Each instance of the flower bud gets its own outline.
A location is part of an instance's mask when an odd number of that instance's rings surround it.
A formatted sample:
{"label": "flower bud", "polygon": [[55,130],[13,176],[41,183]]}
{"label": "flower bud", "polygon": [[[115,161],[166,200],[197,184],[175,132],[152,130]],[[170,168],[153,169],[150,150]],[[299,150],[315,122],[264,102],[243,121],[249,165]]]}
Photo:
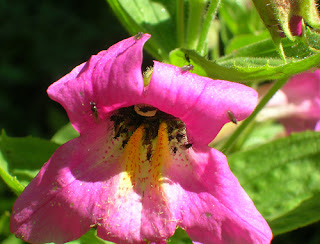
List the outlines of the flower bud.
{"label": "flower bud", "polygon": [[275,43],[279,43],[281,37],[287,37],[291,40],[294,40],[294,36],[301,36],[303,33],[304,22],[308,23],[308,24],[314,28],[320,28],[320,20],[316,5],[315,0],[253,0],[254,3],[261,17],[269,31]]}

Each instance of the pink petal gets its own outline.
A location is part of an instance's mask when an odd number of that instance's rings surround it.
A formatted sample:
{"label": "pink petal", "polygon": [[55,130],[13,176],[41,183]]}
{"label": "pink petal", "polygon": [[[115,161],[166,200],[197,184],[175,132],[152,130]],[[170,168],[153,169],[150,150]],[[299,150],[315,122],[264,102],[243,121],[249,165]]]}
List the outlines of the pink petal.
{"label": "pink petal", "polygon": [[289,103],[294,104],[297,108],[297,116],[309,118],[320,118],[319,113],[320,115],[320,70],[316,70],[315,72],[305,72],[294,76],[283,86],[282,90],[286,95]]}
{"label": "pink petal", "polygon": [[257,210],[249,197],[241,187],[238,181],[229,169],[225,156],[221,153],[213,149],[201,149],[193,147],[186,156],[180,155],[176,162],[170,164],[164,173],[170,180],[164,187],[171,209],[176,219],[179,220],[178,225],[185,230],[192,240],[197,242],[204,243],[228,244],[231,243],[255,244],[270,243],[272,237],[272,233],[267,223]]}
{"label": "pink petal", "polygon": [[111,152],[107,156],[104,151],[109,149],[103,147],[107,133],[101,134],[96,132],[105,132],[109,125],[103,124],[100,129],[96,126],[96,131],[93,130],[86,136],[81,136],[65,144],[59,148],[42,168],[39,173],[24,190],[15,203],[11,217],[11,231],[24,240],[33,243],[45,243],[49,242],[62,243],[78,238],[90,229],[90,224],[94,224],[97,218],[94,214],[94,197],[98,193],[100,181],[110,178],[114,172],[108,172],[106,165],[103,171],[104,175],[100,175],[98,164],[102,167],[114,157],[118,157]]}
{"label": "pink petal", "polygon": [[154,62],[154,69],[149,86],[147,87],[146,96],[143,102],[151,105],[167,113],[179,118],[185,122],[193,143],[199,143],[205,146],[212,141],[225,123],[230,122],[228,111],[232,112],[237,120],[244,120],[253,110],[257,103],[257,95],[256,91],[244,85],[236,83],[219,80],[214,80],[184,71],[177,67],[167,64]]}
{"label": "pink petal", "polygon": [[314,129],[316,131],[320,131],[320,120],[318,120]]}
{"label": "pink petal", "polygon": [[295,117],[291,117],[289,118],[285,118],[277,120],[282,124],[283,124],[286,130],[287,134],[291,134],[293,132],[302,132],[307,130],[311,130],[311,131],[320,129],[318,124],[319,122],[319,120],[315,119],[310,119]]}
{"label": "pink petal", "polygon": [[295,15],[291,16],[289,23],[290,29],[290,30],[293,36],[301,36],[302,34],[302,26],[303,20],[301,16],[298,16]]}
{"label": "pink petal", "polygon": [[80,132],[92,126],[107,117],[109,112],[124,106],[132,106],[143,91],[143,80],[141,71],[142,57],[142,49],[144,44],[149,38],[150,34],[145,34],[140,38],[132,37],[119,42],[108,49],[93,56],[86,62],[78,66],[65,76],[50,86],[47,91],[51,99],[57,101],[64,107],[68,114],[71,122],[77,131]]}
{"label": "pink petal", "polygon": [[[124,183],[126,169],[123,160],[122,140],[107,139],[113,136],[112,124],[98,124],[93,129],[60,147],[43,167],[37,176],[26,188],[14,204],[11,220],[11,231],[24,240],[33,243],[44,243],[49,242],[62,243],[76,239],[88,231],[92,227],[96,227],[98,236],[104,239],[118,243],[145,243],[145,239],[158,243],[163,242],[173,234],[176,228],[176,224],[159,188],[155,188],[146,182],[146,187],[143,192],[140,190],[143,179],[139,178],[139,183],[135,187]],[[135,164],[141,164],[138,160]]]}
{"label": "pink petal", "polygon": [[304,100],[307,99],[318,97],[320,96],[320,70],[316,70],[315,72],[306,72],[302,73],[292,76],[288,82],[284,85],[282,89],[286,94],[290,103],[291,102],[299,103]]}

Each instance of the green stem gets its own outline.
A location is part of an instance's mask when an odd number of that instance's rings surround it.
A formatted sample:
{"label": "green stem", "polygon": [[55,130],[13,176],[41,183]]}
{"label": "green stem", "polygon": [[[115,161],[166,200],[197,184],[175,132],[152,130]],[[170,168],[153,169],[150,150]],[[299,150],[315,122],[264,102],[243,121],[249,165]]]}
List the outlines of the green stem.
{"label": "green stem", "polygon": [[176,21],[177,27],[177,35],[178,47],[185,47],[185,41],[184,18],[184,0],[176,0],[177,6],[176,4],[177,12],[177,23]]}
{"label": "green stem", "polygon": [[285,79],[281,79],[277,80],[261,100],[255,109],[252,113],[247,119],[243,121],[237,129],[230,137],[226,142],[222,148],[222,151],[226,154],[231,150],[234,145],[235,142],[238,138],[243,132],[249,124],[253,121],[256,116],[262,109],[277,91],[284,85],[287,80],[286,77]]}
{"label": "green stem", "polygon": [[213,22],[218,7],[220,3],[220,0],[212,0],[209,5],[205,19],[203,23],[203,24],[200,35],[199,40],[197,47],[197,51],[198,51],[200,55],[205,55],[207,43],[207,39],[210,27]]}
{"label": "green stem", "polygon": [[189,0],[189,13],[187,27],[187,48],[192,50],[196,50],[202,26],[204,8],[206,1],[202,0]]}

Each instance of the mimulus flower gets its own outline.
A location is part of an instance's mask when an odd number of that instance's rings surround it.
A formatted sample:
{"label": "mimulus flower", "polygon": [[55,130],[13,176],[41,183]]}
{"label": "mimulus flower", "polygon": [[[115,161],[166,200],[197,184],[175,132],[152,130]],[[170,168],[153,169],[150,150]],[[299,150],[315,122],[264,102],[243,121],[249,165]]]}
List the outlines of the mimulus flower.
{"label": "mimulus flower", "polygon": [[306,72],[298,74],[290,78],[286,84],[278,91],[268,103],[266,108],[262,112],[260,117],[259,115],[260,120],[265,120],[265,118],[272,118],[276,119],[285,126],[287,133],[289,134],[293,132],[299,132],[307,130],[311,130],[320,131],[320,70],[316,70],[313,72]]}
{"label": "mimulus flower", "polygon": [[246,118],[253,110],[257,101],[257,93],[252,89],[240,84],[201,77],[183,69],[167,64],[155,62],[149,83],[145,85],[141,70],[143,45],[150,36],[141,34],[124,40],[90,58],[48,88],[50,98],[60,103],[66,110],[73,126],[81,135],[61,146],[44,165],[38,174],[19,197],[14,205],[11,220],[11,231],[26,242],[37,243],[53,242],[62,243],[79,238],[91,228],[96,228],[98,237],[118,243],[164,243],[175,231],[177,227],[184,229],[193,241],[199,243],[270,243],[272,236],[270,228],[230,170],[225,156],[220,152],[207,146],[225,123],[229,121],[228,111],[232,111],[237,121]]}

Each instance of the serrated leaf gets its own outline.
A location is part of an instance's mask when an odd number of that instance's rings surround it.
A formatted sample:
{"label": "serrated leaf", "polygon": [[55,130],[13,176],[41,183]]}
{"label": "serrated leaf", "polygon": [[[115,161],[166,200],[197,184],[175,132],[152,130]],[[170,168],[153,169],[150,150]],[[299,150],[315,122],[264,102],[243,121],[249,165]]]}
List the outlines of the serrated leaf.
{"label": "serrated leaf", "polygon": [[66,143],[66,142],[79,136],[79,133],[75,130],[71,124],[72,123],[68,123],[56,132],[54,136],[52,137],[51,141],[60,145]]}
{"label": "serrated leaf", "polygon": [[213,61],[208,60],[191,50],[183,49],[176,49],[170,53],[170,59],[171,63],[177,66],[181,66],[189,64],[189,61],[194,67],[194,73],[212,78],[239,82],[260,81],[286,78],[294,74],[308,70],[320,64],[320,52],[318,48],[320,47],[320,35],[309,31],[307,36],[308,38],[305,43],[301,40],[298,42],[292,42],[287,40],[288,44],[284,44],[285,53],[288,55],[287,62],[284,62],[279,55],[271,40],[271,39],[252,44],[243,48],[235,50],[232,54]]}
{"label": "serrated leaf", "polygon": [[[298,38],[294,41],[290,40],[287,38],[283,38],[282,43],[283,49],[285,54],[287,58],[299,58],[301,59],[317,53],[319,52],[320,36],[319,34],[306,30],[306,39],[302,38]],[[219,59],[219,63],[227,60],[231,60],[237,57],[267,57],[281,59],[277,50],[271,38],[265,38],[264,40],[260,40],[257,42],[253,43],[249,41],[247,45],[235,50],[229,54]]]}
{"label": "serrated leaf", "polygon": [[[310,203],[308,199],[312,197],[314,193],[320,191],[320,133],[314,132],[305,132],[303,133],[293,134],[288,137],[279,139],[273,142],[242,152],[237,152],[229,156],[228,159],[231,169],[235,174],[243,187],[254,201],[257,208],[270,223],[275,221],[273,232],[278,233],[289,231],[314,222],[320,219],[320,204],[314,206],[319,213],[310,218],[310,212],[304,212],[306,208]],[[296,218],[294,223],[287,223],[285,219],[290,220],[285,216],[291,216],[292,220],[292,214],[301,216]]]}
{"label": "serrated leaf", "polygon": [[194,73],[214,79],[219,79],[240,82],[258,81],[278,79],[286,78],[294,74],[308,70],[312,68],[320,63],[320,54],[315,54],[303,59],[294,59],[290,60],[286,63],[279,59],[266,58],[238,57],[224,62],[210,61],[199,55],[193,51],[184,49],[176,49],[170,53],[170,60],[173,65],[180,66],[187,65],[188,63],[187,59],[189,59],[191,64],[194,66]]}
{"label": "serrated leaf", "polygon": [[168,53],[173,49],[177,47],[176,44],[177,43],[176,36],[172,33],[176,33],[175,24],[176,15],[175,10],[175,2],[170,0],[161,1],[141,0],[130,1],[124,0],[107,0],[107,1],[121,22],[130,33],[132,36],[139,32],[149,33],[153,36],[146,44],[146,48],[153,56],[159,60],[168,60]]}
{"label": "serrated leaf", "polygon": [[0,145],[0,149],[3,155],[4,160],[7,162],[6,169],[5,169],[9,174],[17,177],[21,181],[25,181],[26,184],[35,176],[44,163],[48,160],[59,145],[50,141],[44,139],[29,137],[18,138],[8,137],[3,131],[1,138]]}

